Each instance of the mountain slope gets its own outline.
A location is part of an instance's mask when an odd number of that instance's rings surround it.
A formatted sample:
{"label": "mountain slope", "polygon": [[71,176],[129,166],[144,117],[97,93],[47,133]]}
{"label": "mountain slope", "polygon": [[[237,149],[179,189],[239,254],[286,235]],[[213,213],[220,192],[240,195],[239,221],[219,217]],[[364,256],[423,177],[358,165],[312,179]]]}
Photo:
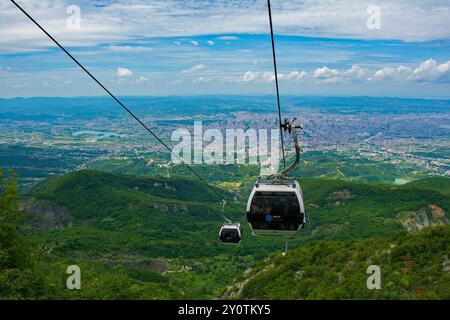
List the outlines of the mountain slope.
{"label": "mountain slope", "polygon": [[[307,210],[311,218],[311,233],[309,237],[317,240],[322,239],[332,240],[337,239],[347,239],[385,236],[409,228],[419,229],[426,226],[449,223],[450,197],[440,191],[450,189],[450,179],[438,179],[441,185],[440,190],[432,190],[427,187],[434,184],[435,179],[428,179],[417,181],[413,186],[407,185],[399,186],[376,184],[357,184],[350,182],[336,180],[308,179],[302,180],[303,188]],[[433,207],[442,209],[442,216],[434,215]],[[425,185],[426,189],[421,189],[421,182]]]}
{"label": "mountain slope", "polygon": [[[210,232],[212,224],[217,229],[221,222],[218,201],[213,192],[194,179],[180,177],[170,180],[162,178],[143,178],[92,171],[78,171],[65,176],[52,178],[42,183],[28,195],[24,207],[29,214],[31,223],[40,230],[45,229],[47,233],[37,232],[39,236],[45,235],[54,250],[67,254],[71,251],[86,251],[92,254],[100,254],[128,249],[149,257],[195,257],[212,254],[211,250],[215,245],[215,239]],[[213,244],[205,247],[207,241]],[[183,246],[179,245],[184,240]],[[206,240],[197,241],[202,238]]]}
{"label": "mountain slope", "polygon": [[[254,299],[450,299],[450,226],[426,228],[417,234],[402,233],[385,239],[356,240],[341,242],[320,241],[294,250],[284,256],[277,255],[246,271],[244,276],[237,280],[234,285],[225,290],[224,298]],[[368,290],[366,282],[368,277],[367,268],[372,265],[380,266],[381,273],[381,290]]]}
{"label": "mountain slope", "polygon": [[[37,232],[40,236],[44,235],[51,242],[54,249],[66,253],[77,249],[100,253],[126,248],[149,257],[205,257],[224,252],[243,255],[255,253],[253,248],[258,247],[257,255],[261,257],[284,246],[280,238],[251,237],[244,216],[245,210],[243,202],[227,208],[227,215],[241,221],[244,227],[244,240],[242,246],[223,248],[216,243],[217,233],[222,221],[220,207],[214,194],[195,179],[182,177],[164,178],[151,178],[112,174],[96,171],[78,171],[65,176],[52,178],[40,184],[28,197],[25,206],[33,225],[46,233]],[[360,184],[337,180],[301,179],[308,214],[311,219],[310,233],[300,233],[299,239],[291,241],[294,246],[313,240],[327,240],[378,237],[385,236],[405,229],[414,231],[430,225],[447,224],[449,220],[450,196],[440,191],[450,189],[450,179],[439,180],[439,190],[431,190],[429,186],[434,186],[434,179],[421,180],[426,189],[420,189],[420,184],[400,186]],[[246,197],[250,190],[244,189],[240,191]],[[64,241],[56,241],[60,237]]]}
{"label": "mountain slope", "polygon": [[[49,256],[60,261],[94,264],[94,271],[106,266],[112,270],[125,267],[125,273],[135,279],[151,278],[158,273],[182,290],[186,297],[205,298],[217,297],[226,286],[256,262],[284,249],[284,239],[277,237],[252,237],[244,218],[245,208],[242,202],[226,209],[227,215],[243,223],[244,237],[241,246],[222,246],[217,241],[218,231],[223,221],[220,214],[220,207],[210,190],[193,178],[175,176],[171,178],[145,177],[112,174],[96,171],[77,171],[65,176],[54,177],[43,182],[28,194],[22,203],[30,223],[25,234],[35,247],[43,248]],[[360,238],[381,238],[405,230],[414,232],[426,226],[448,224],[450,206],[450,197],[441,191],[450,186],[450,179],[443,179],[438,190],[432,190],[433,180],[423,180],[426,189],[421,189],[418,181],[414,186],[368,185],[336,180],[316,179],[302,179],[302,185],[308,212],[312,221],[310,230],[289,241],[289,247],[293,248],[321,240],[340,240]],[[240,192],[244,198],[249,194],[250,188],[241,187]]]}

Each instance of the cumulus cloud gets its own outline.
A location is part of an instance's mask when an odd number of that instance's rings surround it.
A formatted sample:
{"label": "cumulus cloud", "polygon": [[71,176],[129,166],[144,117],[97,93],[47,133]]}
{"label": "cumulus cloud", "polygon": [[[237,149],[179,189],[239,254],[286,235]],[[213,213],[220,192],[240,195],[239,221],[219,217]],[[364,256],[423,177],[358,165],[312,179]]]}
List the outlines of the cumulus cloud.
{"label": "cumulus cloud", "polygon": [[132,71],[126,68],[123,68],[121,67],[117,69],[117,76],[120,77],[131,77],[133,75]]}
{"label": "cumulus cloud", "polygon": [[372,82],[387,80],[387,81],[406,82],[424,82],[435,83],[450,82],[450,61],[439,65],[436,60],[430,59],[421,63],[416,69],[408,66],[400,66],[396,68],[392,67],[385,67],[375,72],[368,80]]}
{"label": "cumulus cloud", "polygon": [[300,81],[304,80],[307,76],[307,72],[305,71],[293,71],[289,73],[288,73],[286,77],[287,80],[296,80]]}
{"label": "cumulus cloud", "polygon": [[317,80],[326,83],[337,83],[339,80],[339,74],[338,70],[334,69],[331,69],[325,66],[321,68],[317,68],[314,72],[313,77]]}
{"label": "cumulus cloud", "polygon": [[[335,84],[340,83],[363,82],[416,82],[445,83],[450,82],[450,61],[440,64],[436,60],[431,59],[421,62],[419,66],[415,67],[401,65],[397,67],[385,67],[381,69],[371,71],[367,68],[362,67],[358,65],[353,65],[347,69],[338,69],[325,66],[309,71],[292,71],[285,73],[279,73],[278,77],[280,81],[289,81],[287,82],[300,81],[302,82],[313,79],[317,83]],[[260,80],[267,83],[275,81],[274,73],[270,71],[259,73],[249,71],[244,74],[240,81],[248,82]]]}
{"label": "cumulus cloud", "polygon": [[[341,69],[333,68],[325,66],[311,70],[301,70],[288,71],[278,74],[279,81],[292,84],[299,83],[312,82],[318,84],[349,84],[353,82],[363,83],[364,82],[370,83],[391,82],[409,83],[413,82],[450,83],[450,61],[439,65],[435,60],[431,59],[421,63],[416,67],[407,66],[401,65],[397,67],[385,67],[378,70],[370,69],[355,64],[350,67]],[[240,76],[212,77],[202,77],[194,79],[194,83],[218,82],[239,83],[262,83],[269,84],[275,82],[275,75],[273,71],[256,72],[250,70]],[[207,68],[202,65],[197,65],[185,72],[192,72],[195,70],[203,70]]]}
{"label": "cumulus cloud", "polygon": [[[248,71],[242,76],[237,78],[235,77],[228,77],[227,80],[229,82],[253,82],[257,81],[267,83],[271,83],[275,81],[275,76],[274,72],[269,71],[261,72]],[[278,73],[278,81],[300,81],[304,80],[307,76],[307,72],[303,71],[293,71],[286,74],[282,73]]]}
{"label": "cumulus cloud", "polygon": [[351,65],[353,66],[349,69],[343,72],[343,77],[352,80],[365,80],[367,76],[368,71],[358,65]]}
{"label": "cumulus cloud", "polygon": [[368,81],[381,81],[385,80],[392,81],[408,81],[413,70],[413,68],[404,66],[400,66],[396,68],[392,67],[385,67],[375,72],[373,76],[369,77]]}
{"label": "cumulus cloud", "polygon": [[251,71],[247,71],[242,78],[243,81],[246,82],[251,82],[257,79],[258,78],[258,74]]}
{"label": "cumulus cloud", "polygon": [[438,65],[436,61],[432,59],[429,59],[421,64],[420,66],[413,71],[411,77],[414,81],[425,82],[437,82],[450,81],[450,60],[445,63]]}

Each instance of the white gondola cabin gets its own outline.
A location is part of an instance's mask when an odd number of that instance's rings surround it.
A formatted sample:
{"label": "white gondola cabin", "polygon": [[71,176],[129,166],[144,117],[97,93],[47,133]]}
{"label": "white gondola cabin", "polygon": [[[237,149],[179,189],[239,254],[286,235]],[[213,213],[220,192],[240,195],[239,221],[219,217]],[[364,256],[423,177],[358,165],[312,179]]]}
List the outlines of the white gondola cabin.
{"label": "white gondola cabin", "polygon": [[242,238],[242,232],[241,227],[239,223],[224,223],[219,233],[219,239],[221,243],[230,244],[239,244]]}
{"label": "white gondola cabin", "polygon": [[247,204],[247,219],[254,235],[269,234],[275,234],[287,236],[295,235],[298,231],[306,226],[308,221],[305,212],[301,187],[296,180],[283,180],[275,182],[271,180],[262,180],[256,182]]}

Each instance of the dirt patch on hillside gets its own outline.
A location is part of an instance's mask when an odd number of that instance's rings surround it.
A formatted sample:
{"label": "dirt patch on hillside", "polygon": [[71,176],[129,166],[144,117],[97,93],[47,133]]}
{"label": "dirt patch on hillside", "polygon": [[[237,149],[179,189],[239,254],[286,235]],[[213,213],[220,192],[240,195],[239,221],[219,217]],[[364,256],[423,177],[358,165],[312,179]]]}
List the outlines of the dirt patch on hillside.
{"label": "dirt patch on hillside", "polygon": [[347,189],[342,189],[344,190],[336,191],[334,192],[329,194],[326,198],[327,202],[332,203],[334,202],[335,206],[337,207],[341,205],[342,203],[355,197],[355,196],[351,191]]}
{"label": "dirt patch on hillside", "polygon": [[435,205],[433,204],[428,206],[431,208],[433,217],[438,218],[444,218],[445,216],[445,212],[442,208],[437,205]]}

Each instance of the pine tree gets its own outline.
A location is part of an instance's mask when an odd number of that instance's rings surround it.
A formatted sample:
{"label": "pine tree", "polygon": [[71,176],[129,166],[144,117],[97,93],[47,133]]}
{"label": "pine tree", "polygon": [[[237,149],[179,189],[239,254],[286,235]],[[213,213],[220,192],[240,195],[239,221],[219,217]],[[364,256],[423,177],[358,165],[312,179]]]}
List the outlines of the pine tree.
{"label": "pine tree", "polygon": [[29,257],[24,243],[19,234],[17,229],[22,220],[22,215],[19,206],[19,195],[16,176],[13,171],[9,171],[9,176],[5,184],[3,177],[3,172],[0,170],[0,265],[0,297],[13,298],[21,297],[20,293],[27,285],[23,278],[27,273],[23,271],[30,265]]}

